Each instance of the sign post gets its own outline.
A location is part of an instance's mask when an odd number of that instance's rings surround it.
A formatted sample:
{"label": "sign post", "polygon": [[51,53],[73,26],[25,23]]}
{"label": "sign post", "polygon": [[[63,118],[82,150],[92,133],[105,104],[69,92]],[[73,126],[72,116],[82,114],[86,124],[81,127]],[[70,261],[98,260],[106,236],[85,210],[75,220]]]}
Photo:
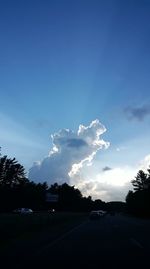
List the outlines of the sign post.
{"label": "sign post", "polygon": [[56,194],[52,194],[48,192],[46,194],[46,202],[55,202],[53,203],[58,202],[58,198],[60,197]]}

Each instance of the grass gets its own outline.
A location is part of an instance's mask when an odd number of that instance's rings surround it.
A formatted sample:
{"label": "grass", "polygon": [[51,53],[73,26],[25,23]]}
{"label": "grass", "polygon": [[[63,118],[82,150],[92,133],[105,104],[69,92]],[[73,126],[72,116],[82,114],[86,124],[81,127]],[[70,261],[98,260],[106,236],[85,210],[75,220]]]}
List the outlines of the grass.
{"label": "grass", "polygon": [[[1,214],[0,217],[0,247],[2,248],[7,246],[12,242],[17,241],[17,240],[22,242],[25,240],[34,240],[36,239],[38,235],[42,234],[41,238],[44,238],[44,233],[45,234],[47,234],[53,238],[55,235],[55,237],[59,236],[68,230],[79,224],[87,218],[87,214],[85,213],[58,212],[53,214],[49,213],[45,212],[47,213],[35,213],[28,215],[6,214]],[[45,235],[45,239],[46,238],[48,237]]]}

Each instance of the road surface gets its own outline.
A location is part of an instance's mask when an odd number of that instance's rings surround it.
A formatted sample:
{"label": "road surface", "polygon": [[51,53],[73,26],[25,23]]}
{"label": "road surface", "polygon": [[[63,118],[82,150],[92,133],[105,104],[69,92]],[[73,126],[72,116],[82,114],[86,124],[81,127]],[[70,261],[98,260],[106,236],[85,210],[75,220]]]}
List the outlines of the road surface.
{"label": "road surface", "polygon": [[35,252],[31,250],[30,252],[31,256],[27,255],[25,249],[21,260],[16,258],[15,259],[16,267],[21,268],[20,264],[26,268],[30,265],[30,267],[53,268],[111,268],[109,267],[124,268],[130,267],[139,268],[150,268],[150,261],[149,257],[150,253],[150,221],[142,220],[118,214],[114,216],[107,215],[99,220],[90,220],[88,219],[84,222],[70,231],[64,234],[60,237],[47,243]]}

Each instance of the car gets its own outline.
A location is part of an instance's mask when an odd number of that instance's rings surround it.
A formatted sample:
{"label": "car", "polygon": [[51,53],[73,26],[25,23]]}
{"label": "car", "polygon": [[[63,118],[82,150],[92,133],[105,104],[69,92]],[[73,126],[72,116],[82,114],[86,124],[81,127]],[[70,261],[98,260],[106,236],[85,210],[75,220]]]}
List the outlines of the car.
{"label": "car", "polygon": [[33,210],[29,208],[20,208],[13,210],[13,213],[24,214],[29,214],[33,213]]}
{"label": "car", "polygon": [[95,211],[91,211],[90,214],[90,219],[98,219],[106,215],[106,211],[100,210],[93,210]]}
{"label": "car", "polygon": [[100,216],[105,216],[106,215],[106,211],[100,210],[99,211]]}
{"label": "car", "polygon": [[49,210],[49,213],[54,213],[55,211],[55,209],[53,208]]}
{"label": "car", "polygon": [[100,218],[100,214],[99,211],[91,211],[90,214],[90,216],[89,216],[91,220],[99,219]]}

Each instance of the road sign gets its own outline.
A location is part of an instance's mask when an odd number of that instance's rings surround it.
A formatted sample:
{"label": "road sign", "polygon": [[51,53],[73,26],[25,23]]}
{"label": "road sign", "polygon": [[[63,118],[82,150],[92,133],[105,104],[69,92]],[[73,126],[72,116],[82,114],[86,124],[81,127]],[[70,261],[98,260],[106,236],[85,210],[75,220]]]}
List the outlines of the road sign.
{"label": "road sign", "polygon": [[49,202],[58,202],[58,195],[49,193],[46,193],[46,201]]}

